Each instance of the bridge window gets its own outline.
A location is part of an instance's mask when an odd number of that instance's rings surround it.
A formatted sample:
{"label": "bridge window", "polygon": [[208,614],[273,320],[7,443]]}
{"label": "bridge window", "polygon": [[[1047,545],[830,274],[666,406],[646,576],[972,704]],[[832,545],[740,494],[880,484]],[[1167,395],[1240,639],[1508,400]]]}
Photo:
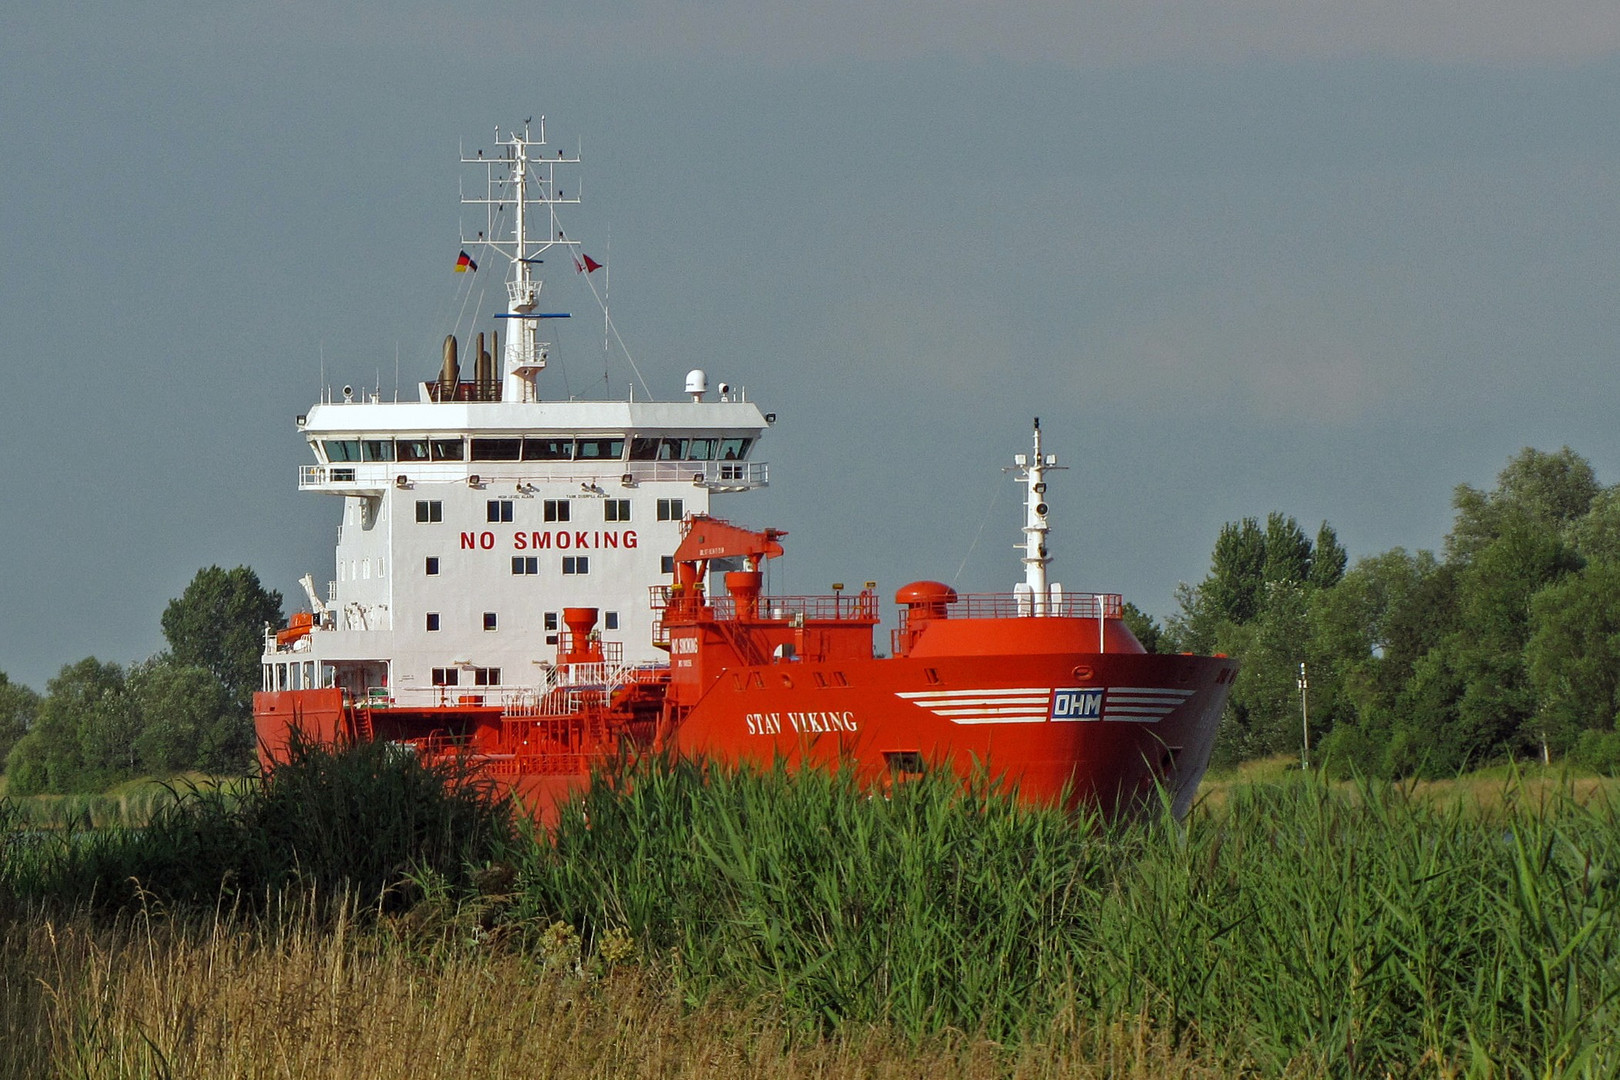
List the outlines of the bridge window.
{"label": "bridge window", "polygon": [[715,455],[716,444],[718,440],[709,438],[695,438],[690,440],[689,448],[687,456],[687,460],[712,460]]}
{"label": "bridge window", "polygon": [[398,439],[395,443],[398,461],[429,461],[429,451],[428,440],[420,438],[415,439]]}
{"label": "bridge window", "polygon": [[623,456],[625,439],[620,438],[603,438],[581,439],[577,441],[575,457],[581,460],[620,460]]}
{"label": "bridge window", "polygon": [[719,458],[723,460],[741,460],[746,458],[752,440],[745,438],[728,438],[720,441],[720,447]]}
{"label": "bridge window", "polygon": [[426,523],[443,522],[443,508],[442,501],[436,500],[420,500],[415,503],[416,521],[420,523]]}
{"label": "bridge window", "polygon": [[572,456],[574,443],[572,439],[560,439],[536,437],[526,437],[523,441],[522,458],[527,461],[569,460]]}
{"label": "bridge window", "polygon": [[563,575],[585,575],[589,573],[589,559],[585,556],[564,556],[563,561]]}
{"label": "bridge window", "polygon": [[640,437],[631,439],[630,460],[658,460],[661,440],[655,438]]}
{"label": "bridge window", "polygon": [[566,522],[571,520],[570,501],[566,499],[562,500],[543,500],[543,519],[547,522]]}
{"label": "bridge window", "polygon": [[523,440],[519,438],[472,438],[471,443],[471,460],[476,462],[481,461],[515,461],[520,460]]}
{"label": "bridge window", "polygon": [[658,499],[657,504],[657,521],[681,521],[684,516],[684,499]]}
{"label": "bridge window", "polygon": [[384,440],[364,440],[361,442],[362,460],[369,462],[385,462],[395,460],[395,448],[392,440],[386,439]]}
{"label": "bridge window", "polygon": [[458,462],[464,460],[464,440],[460,438],[438,438],[429,440],[431,461],[453,461]]}
{"label": "bridge window", "polygon": [[358,440],[325,440],[322,444],[325,450],[326,458],[329,463],[360,461],[360,445]]}
{"label": "bridge window", "polygon": [[487,500],[487,521],[509,523],[513,521],[514,505],[513,500]]}
{"label": "bridge window", "polygon": [[626,499],[607,499],[604,503],[604,521],[611,523],[623,523],[631,521],[630,500]]}
{"label": "bridge window", "polygon": [[658,458],[660,460],[685,460],[690,440],[683,438],[663,438],[661,442]]}

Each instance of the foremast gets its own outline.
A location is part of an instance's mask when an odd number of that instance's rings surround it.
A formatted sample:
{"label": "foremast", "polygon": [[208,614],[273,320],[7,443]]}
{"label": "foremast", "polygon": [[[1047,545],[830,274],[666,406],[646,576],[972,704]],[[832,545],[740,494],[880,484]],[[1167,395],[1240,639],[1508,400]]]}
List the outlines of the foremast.
{"label": "foremast", "polygon": [[1018,482],[1026,486],[1024,540],[1020,546],[1026,579],[1013,590],[1022,602],[1028,602],[1030,614],[1043,615],[1061,611],[1062,586],[1049,580],[1048,568],[1052,560],[1047,541],[1051,530],[1048,520],[1049,506],[1045,499],[1047,488],[1045,472],[1057,468],[1057,456],[1043,453],[1040,423],[1037,416],[1033,422],[1033,451],[1030,455],[1018,454],[1014,457]]}
{"label": "foremast", "polygon": [[[506,256],[511,268],[507,281],[508,309],[503,317],[509,322],[503,359],[502,400],[512,402],[538,401],[536,378],[546,365],[549,343],[539,341],[538,324],[541,319],[567,316],[537,311],[543,281],[534,270],[544,261],[539,257],[554,247],[575,248],[578,241],[567,238],[558,223],[556,206],[581,202],[577,182],[572,184],[573,197],[557,184],[569,166],[579,165],[580,156],[568,157],[561,151],[554,157],[544,156],[545,122],[541,116],[536,134],[533,119],[525,120],[521,132],[512,131],[503,136],[499,127],[494,130],[498,156],[486,157],[481,149],[474,157],[461,156],[462,163],[486,166],[484,193],[474,196],[462,195],[461,204],[485,206],[485,227],[470,238],[464,234],[461,242]],[[530,232],[543,221],[545,233],[537,237]]]}

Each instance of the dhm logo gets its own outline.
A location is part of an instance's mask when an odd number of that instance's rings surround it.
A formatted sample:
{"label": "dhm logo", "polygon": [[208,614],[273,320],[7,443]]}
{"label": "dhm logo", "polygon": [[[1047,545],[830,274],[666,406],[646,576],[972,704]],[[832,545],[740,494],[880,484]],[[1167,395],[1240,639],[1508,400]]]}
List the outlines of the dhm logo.
{"label": "dhm logo", "polygon": [[1054,690],[1051,712],[1051,720],[1069,720],[1073,721],[1100,720],[1104,693],[1104,688],[1076,688]]}

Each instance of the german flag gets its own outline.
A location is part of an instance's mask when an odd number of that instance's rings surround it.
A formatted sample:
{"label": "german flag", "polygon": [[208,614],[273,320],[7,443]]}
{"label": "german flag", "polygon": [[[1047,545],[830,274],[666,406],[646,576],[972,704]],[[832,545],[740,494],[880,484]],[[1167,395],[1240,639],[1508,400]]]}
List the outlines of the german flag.
{"label": "german flag", "polygon": [[476,263],[465,251],[461,251],[456,262],[455,271],[459,273],[471,271],[476,272],[478,268]]}

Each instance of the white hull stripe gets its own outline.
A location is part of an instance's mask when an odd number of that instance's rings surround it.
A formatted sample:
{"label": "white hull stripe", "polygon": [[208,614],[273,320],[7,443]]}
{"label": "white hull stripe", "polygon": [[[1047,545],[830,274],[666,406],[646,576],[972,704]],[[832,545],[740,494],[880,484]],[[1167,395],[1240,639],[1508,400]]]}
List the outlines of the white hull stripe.
{"label": "white hull stripe", "polygon": [[897,692],[896,696],[957,724],[968,725],[1007,723],[1043,723],[1055,719],[1067,721],[1104,721],[1152,723],[1161,720],[1193,695],[1194,690],[1145,687],[1120,687],[1094,688],[1104,693],[1099,716],[1053,716],[1053,687],[1025,687],[1021,688],[944,690]]}

